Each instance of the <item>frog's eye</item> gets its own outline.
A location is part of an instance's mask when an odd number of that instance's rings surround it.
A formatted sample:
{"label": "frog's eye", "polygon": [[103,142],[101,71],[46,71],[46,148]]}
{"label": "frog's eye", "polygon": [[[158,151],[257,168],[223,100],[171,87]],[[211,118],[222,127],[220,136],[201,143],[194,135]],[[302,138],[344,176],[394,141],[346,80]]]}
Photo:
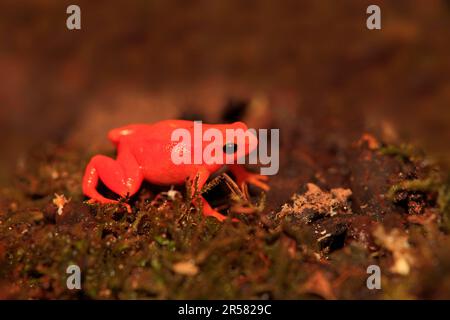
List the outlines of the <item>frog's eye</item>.
{"label": "frog's eye", "polygon": [[232,154],[236,152],[238,148],[238,145],[233,143],[229,143],[225,144],[223,148],[223,152],[227,154]]}

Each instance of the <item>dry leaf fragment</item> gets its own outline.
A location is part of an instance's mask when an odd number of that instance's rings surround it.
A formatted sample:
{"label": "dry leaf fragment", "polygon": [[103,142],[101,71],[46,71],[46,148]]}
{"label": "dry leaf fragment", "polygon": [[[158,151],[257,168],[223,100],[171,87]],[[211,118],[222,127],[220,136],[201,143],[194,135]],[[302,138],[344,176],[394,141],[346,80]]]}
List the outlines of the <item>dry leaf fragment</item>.
{"label": "dry leaf fragment", "polygon": [[358,142],[358,145],[361,146],[365,143],[367,143],[368,148],[371,150],[376,150],[380,148],[380,144],[376,138],[373,135],[366,133],[362,135],[362,136]]}
{"label": "dry leaf fragment", "polygon": [[182,261],[174,264],[172,268],[173,268],[173,271],[179,274],[190,276],[194,276],[198,273],[199,269],[193,260],[190,260],[186,261]]}
{"label": "dry leaf fragment", "polygon": [[332,189],[329,191],[324,191],[318,186],[312,183],[306,183],[307,191],[303,194],[294,194],[292,198],[293,204],[284,204],[281,211],[278,214],[279,218],[289,214],[298,214],[302,215],[306,212],[311,211],[315,212],[321,215],[333,216],[341,212],[345,212],[347,213],[351,212],[349,202],[352,192],[350,189],[338,188]]}
{"label": "dry leaf fragment", "polygon": [[337,298],[336,297],[332,289],[332,287],[329,281],[324,274],[320,271],[316,271],[307,281],[303,286],[301,291],[314,294],[329,300],[333,300]]}
{"label": "dry leaf fragment", "polygon": [[55,198],[53,198],[53,203],[58,209],[57,211],[58,215],[62,215],[64,207],[69,201],[70,203],[71,198],[67,199],[64,195],[65,194],[60,195],[55,193]]}
{"label": "dry leaf fragment", "polygon": [[383,247],[392,253],[394,261],[393,265],[391,267],[391,272],[396,273],[402,275],[408,275],[410,271],[411,266],[414,261],[408,240],[408,236],[406,234],[402,234],[399,229],[392,229],[389,233],[384,229],[383,225],[379,225],[373,232],[376,242]]}

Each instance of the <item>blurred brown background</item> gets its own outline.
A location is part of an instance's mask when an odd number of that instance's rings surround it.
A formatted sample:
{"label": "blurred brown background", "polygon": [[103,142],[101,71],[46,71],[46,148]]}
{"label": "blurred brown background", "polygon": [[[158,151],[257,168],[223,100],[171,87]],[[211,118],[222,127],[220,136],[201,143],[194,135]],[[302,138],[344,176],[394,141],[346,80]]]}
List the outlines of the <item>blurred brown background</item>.
{"label": "blurred brown background", "polygon": [[[253,125],[280,128],[285,145],[289,143],[293,126],[303,127],[299,136],[313,148],[318,139],[354,141],[364,132],[371,130],[389,143],[413,139],[443,159],[448,158],[450,111],[450,2],[441,0],[397,1],[271,1],[267,0],[223,1],[200,0],[130,1],[96,1],[2,0],[0,4],[0,142],[0,176],[4,178],[20,156],[46,142],[62,144],[88,152],[97,152],[110,148],[105,136],[108,129],[131,122],[151,122],[159,119],[196,116],[206,121],[215,122],[223,121],[223,109],[229,99],[251,100],[259,96],[268,107],[263,110],[267,116],[254,121]],[[69,31],[66,27],[66,7],[71,4],[80,5],[82,14],[82,31]],[[366,7],[377,3],[382,9],[382,31],[366,30]]]}

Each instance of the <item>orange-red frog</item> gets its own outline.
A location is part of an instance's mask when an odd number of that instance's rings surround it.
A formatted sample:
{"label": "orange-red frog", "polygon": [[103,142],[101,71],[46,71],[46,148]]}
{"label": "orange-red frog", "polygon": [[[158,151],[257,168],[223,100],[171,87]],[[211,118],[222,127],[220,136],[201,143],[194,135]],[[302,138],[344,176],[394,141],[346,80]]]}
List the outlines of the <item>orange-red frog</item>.
{"label": "orange-red frog", "polygon": [[[238,139],[234,137],[232,141],[227,141],[226,136],[227,129],[233,129],[237,132],[247,132],[247,126],[241,122],[237,122],[230,124],[202,124],[201,129],[202,136],[209,129],[213,128],[223,134],[223,139],[202,140],[199,147],[194,140],[194,136],[200,132],[195,132],[195,122],[184,120],[166,120],[150,124],[134,124],[114,129],[108,133],[108,137],[117,148],[117,160],[101,155],[94,156],[87,165],[82,183],[83,193],[91,198],[90,202],[109,203],[115,203],[119,201],[106,198],[97,191],[98,179],[102,181],[106,187],[121,197],[129,197],[136,193],[144,180],[157,185],[182,185],[188,180],[193,186],[189,189],[193,192],[202,188],[211,174],[222,168],[225,164],[225,158],[217,163],[211,163],[206,161],[174,164],[173,157],[174,153],[181,155],[186,152],[191,153],[192,160],[198,148],[204,149],[212,144],[222,143],[218,147],[224,150],[223,157],[230,155],[230,144],[232,156],[236,161],[238,157],[237,150],[245,150],[244,155],[251,153],[257,147],[257,137],[253,134],[247,135],[247,139]],[[235,161],[228,166],[242,189],[247,182],[267,191],[269,187],[264,181],[268,180],[267,176],[249,172]],[[204,216],[212,216],[223,222],[226,217],[211,207],[202,196]],[[173,141],[173,133],[178,128],[190,133],[192,140],[187,143]],[[130,206],[126,204],[128,211],[131,211]],[[245,145],[237,145],[243,141]],[[238,153],[241,159],[242,153]]]}

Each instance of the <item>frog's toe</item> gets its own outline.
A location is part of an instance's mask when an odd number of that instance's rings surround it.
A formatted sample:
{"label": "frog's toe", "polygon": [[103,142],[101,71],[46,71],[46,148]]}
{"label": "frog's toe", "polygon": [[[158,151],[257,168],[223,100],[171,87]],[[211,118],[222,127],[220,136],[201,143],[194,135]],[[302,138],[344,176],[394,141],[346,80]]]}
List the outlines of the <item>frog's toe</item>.
{"label": "frog's toe", "polygon": [[246,186],[246,184],[250,184],[260,188],[265,191],[269,191],[270,189],[269,185],[264,182],[269,180],[268,176],[266,176],[258,174],[253,174],[249,173],[249,174],[244,177],[245,178],[238,179],[238,185],[242,188],[240,189],[245,190]]}
{"label": "frog's toe", "polygon": [[215,218],[221,222],[222,222],[227,219],[227,217],[212,209],[210,210],[204,210],[204,212],[203,212],[205,216],[210,216]]}
{"label": "frog's toe", "polygon": [[247,182],[264,190],[264,191],[268,191],[270,190],[270,186],[266,183],[262,181],[268,181],[268,177],[267,176],[257,175],[258,176],[253,176],[248,179]]}
{"label": "frog's toe", "polygon": [[[211,208],[204,208],[203,213],[206,216],[210,216],[215,218],[221,222],[222,222],[228,218],[228,217]],[[239,222],[239,220],[235,218],[231,218],[232,222]]]}

